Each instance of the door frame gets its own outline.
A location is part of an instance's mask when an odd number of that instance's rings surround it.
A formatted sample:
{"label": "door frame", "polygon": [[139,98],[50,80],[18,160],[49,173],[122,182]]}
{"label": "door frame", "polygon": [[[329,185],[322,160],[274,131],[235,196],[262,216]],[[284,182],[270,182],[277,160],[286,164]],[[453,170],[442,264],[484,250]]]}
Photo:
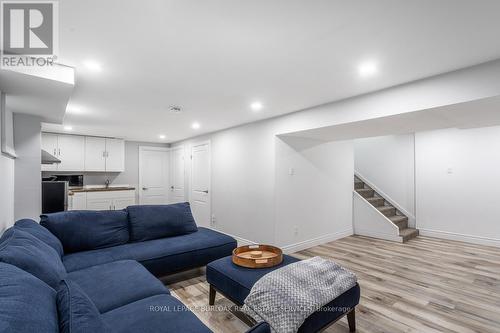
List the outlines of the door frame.
{"label": "door frame", "polygon": [[187,188],[186,179],[186,173],[187,175],[186,168],[187,164],[186,163],[186,150],[184,145],[179,145],[181,146],[176,146],[168,148],[170,157],[169,162],[169,187],[168,185],[169,191],[169,202],[172,202],[170,195],[172,193],[173,179],[173,164],[172,166],[173,161],[172,157],[173,155],[173,151],[179,150],[182,152],[182,156],[184,164],[182,176],[183,188],[183,192],[184,201],[189,201],[190,195],[185,192],[190,192],[190,189]]}
{"label": "door frame", "polygon": [[208,159],[208,191],[209,191],[208,195],[209,205],[208,203],[209,215],[209,228],[214,228],[212,222],[212,172],[211,164],[212,166],[211,144],[211,140],[205,140],[199,141],[192,143],[189,148],[190,160],[190,165],[189,186],[188,199],[191,204],[192,199],[193,169],[193,149],[198,146],[207,145],[209,158]]}
{"label": "door frame", "polygon": [[[166,147],[144,146],[139,146],[138,157],[138,187],[137,191],[138,199],[138,203],[142,205],[142,188],[143,186],[142,181],[141,170],[143,161],[141,153],[145,151],[155,151],[164,152],[167,154],[168,162],[167,164],[170,169],[170,148]],[[164,185],[167,190],[166,197],[167,195],[167,201],[169,201],[169,193],[168,191],[170,180],[171,179],[167,179],[167,183]],[[170,170],[167,171],[168,178],[170,178]]]}

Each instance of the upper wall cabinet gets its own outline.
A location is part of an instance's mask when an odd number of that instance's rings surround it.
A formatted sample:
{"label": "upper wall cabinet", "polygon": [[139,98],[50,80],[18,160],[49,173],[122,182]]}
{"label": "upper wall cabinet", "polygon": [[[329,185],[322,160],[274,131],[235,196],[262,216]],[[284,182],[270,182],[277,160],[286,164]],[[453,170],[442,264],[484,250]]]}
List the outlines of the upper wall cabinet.
{"label": "upper wall cabinet", "polygon": [[98,137],[85,137],[85,167],[84,171],[105,171],[106,163],[106,139]]}
{"label": "upper wall cabinet", "polygon": [[42,171],[82,171],[84,167],[84,154],[85,144],[84,137],[78,136],[42,133],[42,148],[62,161],[60,164],[42,165]]}
{"label": "upper wall cabinet", "polygon": [[123,172],[125,168],[124,164],[125,156],[125,150],[124,141],[119,139],[106,138],[106,171],[111,172]]}
{"label": "upper wall cabinet", "polygon": [[120,139],[105,138],[97,137],[88,137],[73,135],[63,135],[48,133],[42,133],[42,148],[60,159],[62,163],[51,165],[42,165],[42,171],[80,171],[97,172],[123,172],[125,168],[124,162],[125,156],[124,141]]}

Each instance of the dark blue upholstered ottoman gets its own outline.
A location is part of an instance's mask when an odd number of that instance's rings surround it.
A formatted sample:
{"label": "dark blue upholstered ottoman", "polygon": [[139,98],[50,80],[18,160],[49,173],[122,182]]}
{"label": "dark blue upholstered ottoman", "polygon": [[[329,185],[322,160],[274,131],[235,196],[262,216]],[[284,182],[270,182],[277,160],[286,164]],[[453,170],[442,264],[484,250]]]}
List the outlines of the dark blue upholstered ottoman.
{"label": "dark blue upholstered ottoman", "polygon": [[[264,275],[274,270],[300,260],[284,254],[284,261],[279,265],[271,268],[253,269],[245,268],[234,264],[230,256],[213,261],[206,266],[206,275],[207,281],[210,285],[209,305],[214,305],[216,292],[220,293],[237,305],[242,306],[254,283]],[[323,310],[318,311],[312,314],[302,325],[299,329],[298,333],[309,333],[322,331],[345,315],[347,315],[349,326],[351,332],[355,332],[355,306],[359,303],[360,295],[360,289],[358,284],[326,305]]]}

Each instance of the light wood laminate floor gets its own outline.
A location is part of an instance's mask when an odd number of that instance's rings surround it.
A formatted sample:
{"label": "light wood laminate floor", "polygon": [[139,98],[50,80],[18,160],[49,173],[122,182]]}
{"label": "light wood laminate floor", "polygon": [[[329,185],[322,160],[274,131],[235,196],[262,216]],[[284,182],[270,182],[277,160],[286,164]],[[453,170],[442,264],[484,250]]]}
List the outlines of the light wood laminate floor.
{"label": "light wood laminate floor", "polygon": [[[419,237],[404,244],[357,236],[351,236],[323,245],[292,254],[303,259],[315,256],[330,258],[356,273],[361,287],[361,300],[357,310],[357,332],[385,332],[389,333],[408,332],[435,333],[449,332],[472,333],[500,333],[500,249],[432,238]],[[190,273],[168,278],[164,281],[171,289],[172,293],[193,309],[196,315],[216,333],[244,332],[249,328],[225,308],[233,304],[218,294],[215,304],[221,309],[208,311],[208,286],[202,273],[195,276]],[[329,328],[326,332],[349,332],[345,318]]]}

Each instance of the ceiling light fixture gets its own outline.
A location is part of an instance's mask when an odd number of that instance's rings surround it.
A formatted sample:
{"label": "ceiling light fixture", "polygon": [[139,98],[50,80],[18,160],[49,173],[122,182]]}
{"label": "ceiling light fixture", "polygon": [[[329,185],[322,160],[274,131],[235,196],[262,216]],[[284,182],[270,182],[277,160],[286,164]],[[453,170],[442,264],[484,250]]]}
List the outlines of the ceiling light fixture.
{"label": "ceiling light fixture", "polygon": [[359,75],[363,77],[368,77],[373,75],[377,73],[378,72],[378,68],[376,63],[371,61],[366,61],[368,62],[364,62],[359,65],[358,70]]}
{"label": "ceiling light fixture", "polygon": [[163,140],[164,139],[166,139],[166,135],[162,134],[161,135],[160,133],[159,138]]}
{"label": "ceiling light fixture", "polygon": [[190,126],[194,129],[199,129],[200,128],[200,124],[197,122],[195,122]]}
{"label": "ceiling light fixture", "polygon": [[250,106],[253,111],[258,111],[262,110],[263,106],[264,105],[260,102],[256,101],[257,102],[253,102]]}
{"label": "ceiling light fixture", "polygon": [[92,60],[87,60],[83,62],[83,63],[87,69],[88,69],[94,72],[100,72],[102,69],[101,65],[97,62]]}
{"label": "ceiling light fixture", "polygon": [[64,126],[64,130],[67,131],[72,131],[73,129],[73,127],[68,125],[66,126]]}

